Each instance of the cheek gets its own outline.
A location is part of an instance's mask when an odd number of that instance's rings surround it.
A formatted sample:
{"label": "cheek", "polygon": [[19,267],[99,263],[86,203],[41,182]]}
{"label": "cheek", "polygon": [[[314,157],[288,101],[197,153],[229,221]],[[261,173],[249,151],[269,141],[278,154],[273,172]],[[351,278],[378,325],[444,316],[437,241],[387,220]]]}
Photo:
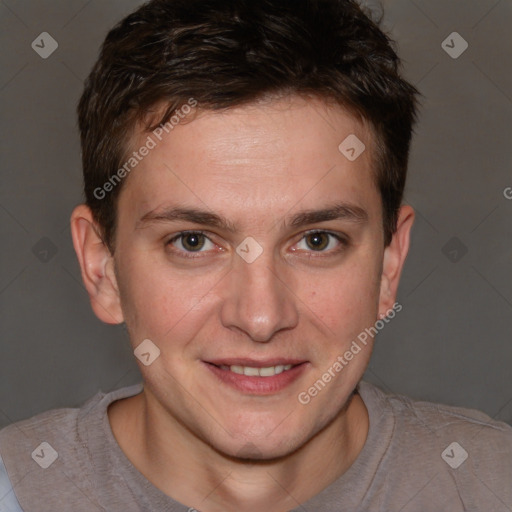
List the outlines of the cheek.
{"label": "cheek", "polygon": [[212,301],[215,297],[215,288],[223,276],[210,272],[199,272],[195,273],[171,271],[170,266],[155,259],[149,261],[140,255],[127,261],[121,261],[119,265],[119,275],[121,302],[127,324],[132,332],[138,336],[159,338],[166,339],[178,330],[190,329],[191,325],[197,327],[199,317],[212,308]]}
{"label": "cheek", "polygon": [[354,258],[354,262],[339,269],[324,275],[310,276],[303,280],[303,287],[300,296],[304,297],[303,302],[307,304],[309,309],[335,334],[342,333],[348,336],[354,336],[367,326],[373,324],[377,315],[380,284],[379,265],[374,261],[369,261],[364,258]]}

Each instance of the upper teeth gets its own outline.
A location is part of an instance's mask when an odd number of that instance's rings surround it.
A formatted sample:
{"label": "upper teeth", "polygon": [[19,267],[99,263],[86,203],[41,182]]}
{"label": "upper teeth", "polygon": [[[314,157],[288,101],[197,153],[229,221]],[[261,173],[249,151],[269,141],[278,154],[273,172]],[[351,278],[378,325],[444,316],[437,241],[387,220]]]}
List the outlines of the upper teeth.
{"label": "upper teeth", "polygon": [[222,369],[231,371],[238,374],[242,374],[248,376],[257,376],[264,377],[273,376],[281,373],[292,368],[291,364],[286,365],[280,365],[269,367],[259,368],[246,366],[230,365],[232,366],[221,365]]}

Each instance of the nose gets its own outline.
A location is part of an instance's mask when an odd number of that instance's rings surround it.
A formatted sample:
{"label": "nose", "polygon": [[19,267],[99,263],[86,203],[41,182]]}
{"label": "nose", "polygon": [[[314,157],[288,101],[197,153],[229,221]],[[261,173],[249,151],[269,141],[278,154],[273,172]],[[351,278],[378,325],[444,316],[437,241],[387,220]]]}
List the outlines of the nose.
{"label": "nose", "polygon": [[291,289],[289,280],[283,271],[279,272],[271,257],[267,256],[263,253],[256,261],[249,263],[240,258],[235,261],[233,270],[226,277],[221,315],[221,321],[225,327],[242,331],[255,342],[269,342],[278,331],[295,328],[299,318],[297,306],[298,299]]}

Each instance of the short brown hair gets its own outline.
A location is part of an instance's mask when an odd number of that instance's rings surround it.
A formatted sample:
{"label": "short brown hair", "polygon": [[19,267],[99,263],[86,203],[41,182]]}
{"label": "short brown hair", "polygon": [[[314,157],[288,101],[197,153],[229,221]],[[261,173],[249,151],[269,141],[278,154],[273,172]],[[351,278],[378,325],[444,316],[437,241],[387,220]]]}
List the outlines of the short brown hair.
{"label": "short brown hair", "polygon": [[87,80],[78,108],[82,152],[85,199],[102,231],[104,241],[113,253],[116,222],[116,206],[121,184],[100,199],[95,192],[116,173],[123,164],[133,128],[147,117],[150,110],[163,103],[168,106],[158,124],[167,123],[175,110],[194,97],[200,109],[214,110],[244,105],[270,95],[297,94],[310,95],[337,103],[369,124],[375,136],[376,183],[382,197],[385,241],[387,246],[396,228],[397,216],[404,190],[412,128],[415,121],[418,91],[400,76],[399,61],[390,40],[353,0],[152,0],[140,7],[111,30],[104,41],[100,56]]}

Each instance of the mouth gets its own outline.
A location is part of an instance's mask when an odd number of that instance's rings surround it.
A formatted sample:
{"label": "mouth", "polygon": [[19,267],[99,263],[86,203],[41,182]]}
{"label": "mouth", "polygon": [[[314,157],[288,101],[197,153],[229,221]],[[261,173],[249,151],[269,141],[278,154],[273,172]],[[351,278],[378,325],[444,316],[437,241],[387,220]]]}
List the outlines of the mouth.
{"label": "mouth", "polygon": [[214,361],[204,362],[209,370],[221,381],[231,387],[243,392],[251,394],[266,395],[275,393],[282,390],[288,386],[300,376],[305,371],[308,361],[274,360],[263,361],[233,360],[224,360],[222,361]]}

